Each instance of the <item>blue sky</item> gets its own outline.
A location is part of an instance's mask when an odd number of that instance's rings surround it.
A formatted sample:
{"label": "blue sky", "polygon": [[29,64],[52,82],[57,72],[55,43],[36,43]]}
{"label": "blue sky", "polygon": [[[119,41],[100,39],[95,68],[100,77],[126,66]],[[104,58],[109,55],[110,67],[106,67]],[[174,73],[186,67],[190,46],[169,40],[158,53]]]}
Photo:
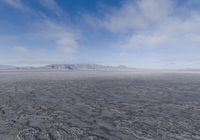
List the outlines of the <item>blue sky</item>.
{"label": "blue sky", "polygon": [[108,65],[124,65],[141,68],[200,68],[200,4],[199,0],[27,0],[0,0],[0,64],[23,66],[36,66],[57,63],[94,63]]}

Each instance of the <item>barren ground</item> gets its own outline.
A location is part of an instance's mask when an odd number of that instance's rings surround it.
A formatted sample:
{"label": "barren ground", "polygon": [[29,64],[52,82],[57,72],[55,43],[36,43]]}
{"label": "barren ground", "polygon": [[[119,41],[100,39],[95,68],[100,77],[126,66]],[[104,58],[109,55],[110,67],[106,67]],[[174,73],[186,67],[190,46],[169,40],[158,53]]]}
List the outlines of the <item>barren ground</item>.
{"label": "barren ground", "polygon": [[200,140],[200,74],[196,73],[165,73],[115,72],[0,72],[0,140]]}

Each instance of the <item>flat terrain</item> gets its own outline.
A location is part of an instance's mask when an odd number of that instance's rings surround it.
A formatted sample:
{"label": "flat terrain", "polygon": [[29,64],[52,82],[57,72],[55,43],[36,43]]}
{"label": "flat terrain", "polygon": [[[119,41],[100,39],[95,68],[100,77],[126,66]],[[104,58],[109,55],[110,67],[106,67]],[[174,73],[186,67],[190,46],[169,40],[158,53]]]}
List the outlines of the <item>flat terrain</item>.
{"label": "flat terrain", "polygon": [[200,140],[200,74],[195,73],[139,72],[0,72],[0,140]]}

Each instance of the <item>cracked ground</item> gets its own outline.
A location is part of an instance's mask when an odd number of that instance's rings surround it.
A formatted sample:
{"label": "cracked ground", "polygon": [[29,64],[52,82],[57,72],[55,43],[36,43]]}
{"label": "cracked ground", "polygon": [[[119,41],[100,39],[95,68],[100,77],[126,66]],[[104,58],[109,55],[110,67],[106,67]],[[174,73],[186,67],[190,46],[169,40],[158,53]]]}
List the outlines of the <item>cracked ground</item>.
{"label": "cracked ground", "polygon": [[0,140],[200,140],[200,74],[170,73],[159,73],[109,72],[0,72]]}

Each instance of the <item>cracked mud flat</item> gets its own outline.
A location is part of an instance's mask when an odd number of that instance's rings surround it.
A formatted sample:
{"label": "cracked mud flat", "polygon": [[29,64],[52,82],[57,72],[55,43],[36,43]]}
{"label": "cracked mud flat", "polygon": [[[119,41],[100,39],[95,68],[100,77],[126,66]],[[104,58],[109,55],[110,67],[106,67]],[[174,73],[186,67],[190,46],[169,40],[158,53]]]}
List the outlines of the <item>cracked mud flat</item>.
{"label": "cracked mud flat", "polygon": [[163,73],[159,74],[151,73],[130,73],[88,72],[0,72],[0,140],[200,140],[200,74]]}

